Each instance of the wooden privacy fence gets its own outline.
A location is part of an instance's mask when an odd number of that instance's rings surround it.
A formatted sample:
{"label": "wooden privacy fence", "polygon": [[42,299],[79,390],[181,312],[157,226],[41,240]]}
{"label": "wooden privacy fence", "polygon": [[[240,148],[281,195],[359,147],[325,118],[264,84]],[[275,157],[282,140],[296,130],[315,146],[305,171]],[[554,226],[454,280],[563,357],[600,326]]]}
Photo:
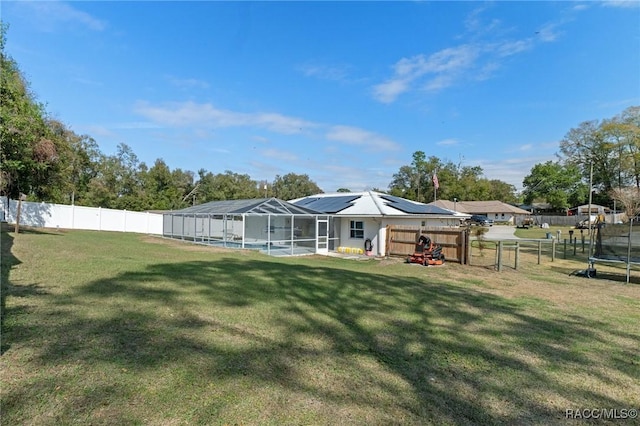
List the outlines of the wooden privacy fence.
{"label": "wooden privacy fence", "polygon": [[465,228],[452,227],[450,228],[434,228],[430,227],[424,228],[418,227],[396,226],[387,226],[386,256],[407,256],[415,252],[416,244],[420,235],[427,235],[433,242],[442,247],[442,251],[447,261],[456,262],[463,264],[468,264],[469,231]]}

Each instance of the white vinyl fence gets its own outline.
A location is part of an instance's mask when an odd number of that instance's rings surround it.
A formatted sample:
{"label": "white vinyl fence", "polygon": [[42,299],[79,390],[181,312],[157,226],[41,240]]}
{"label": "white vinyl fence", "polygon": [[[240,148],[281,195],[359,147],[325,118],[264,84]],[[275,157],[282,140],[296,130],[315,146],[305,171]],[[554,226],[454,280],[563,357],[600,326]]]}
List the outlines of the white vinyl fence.
{"label": "white vinyl fence", "polygon": [[[54,228],[128,232],[163,235],[163,214],[130,211],[57,204],[26,202],[21,202],[20,225],[42,228]],[[7,208],[7,198],[3,196],[0,200],[0,218],[15,224],[18,201],[11,199]]]}

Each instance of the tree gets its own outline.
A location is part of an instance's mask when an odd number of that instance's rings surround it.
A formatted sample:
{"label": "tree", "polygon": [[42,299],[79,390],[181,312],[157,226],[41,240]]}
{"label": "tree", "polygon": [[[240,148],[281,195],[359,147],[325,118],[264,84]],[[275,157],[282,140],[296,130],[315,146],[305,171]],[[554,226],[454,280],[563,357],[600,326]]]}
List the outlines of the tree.
{"label": "tree", "polygon": [[560,143],[561,158],[565,164],[579,166],[584,182],[589,179],[591,167],[593,164],[593,186],[596,191],[595,196],[597,202],[611,205],[611,188],[621,188],[631,184],[640,189],[640,107],[635,106],[626,109],[623,113],[611,119],[586,121],[569,131]]}
{"label": "tree", "polygon": [[337,189],[337,192],[340,193],[348,193],[353,192],[350,189],[346,188],[341,188]]}
{"label": "tree", "polygon": [[43,106],[36,101],[16,63],[5,51],[7,25],[0,22],[0,191],[8,197],[16,198],[22,193],[29,195],[33,194],[37,198],[44,198],[56,186],[52,178],[58,170],[59,162],[58,148],[45,121],[46,114]]}
{"label": "tree", "polygon": [[147,171],[147,166],[139,161],[132,149],[127,144],[119,144],[116,155],[109,156],[101,155],[98,163],[96,176],[89,181],[86,200],[89,205],[109,208],[133,210],[144,210],[147,206],[147,200],[143,191],[142,177]]}
{"label": "tree", "polygon": [[[176,192],[181,195],[180,201],[171,207],[174,209],[186,208],[187,206],[197,204],[195,200],[201,200],[202,198],[199,193],[199,188],[194,183],[194,173],[190,171],[186,171],[178,168],[171,172],[172,187],[176,188]],[[195,197],[193,201],[188,199],[188,194],[193,194]],[[205,201],[200,201],[201,203]]]}
{"label": "tree", "polygon": [[600,122],[596,120],[582,122],[577,128],[573,128],[568,132],[560,143],[560,149],[566,165],[572,165],[577,167],[581,170],[582,176],[585,181],[589,180],[591,165],[593,165],[593,187],[599,190],[600,193],[607,193],[613,186],[614,179],[611,171],[617,169],[614,153],[614,145],[607,140],[600,126]]}
{"label": "tree", "polygon": [[276,197],[285,200],[290,200],[304,197],[324,192],[306,174],[299,175],[294,173],[290,173],[283,176],[277,175],[272,184],[272,189]]}
{"label": "tree", "polygon": [[624,188],[614,188],[611,192],[612,198],[619,202],[623,205],[627,217],[631,219],[640,213],[640,189],[636,187],[626,187]]}
{"label": "tree", "polygon": [[635,185],[636,188],[640,188],[640,107],[629,107],[619,115],[610,120],[605,120],[602,125],[603,131],[615,148],[617,156],[618,166],[616,170],[617,174],[617,187],[621,188],[627,185]]}
{"label": "tree", "polygon": [[581,203],[588,194],[588,190],[581,177],[581,173],[578,167],[572,164],[564,165],[558,162],[547,161],[546,163],[536,164],[525,178],[523,182],[524,189],[523,194],[525,203],[531,203],[537,200],[549,202],[554,209],[567,209],[573,205]]}
{"label": "tree", "polygon": [[58,142],[60,160],[59,179],[55,197],[50,201],[65,202],[83,205],[90,181],[98,175],[98,165],[101,153],[95,140],[87,135],[78,135],[58,120],[48,119],[47,124],[53,135],[54,140]]}
{"label": "tree", "polygon": [[512,202],[517,199],[514,186],[499,180],[489,180],[483,177],[482,167],[476,166],[464,166],[447,161],[445,162],[434,156],[428,157],[421,151],[415,151],[411,165],[401,166],[398,172],[393,175],[393,179],[389,186],[389,194],[421,202],[429,202],[435,199],[433,175],[437,174],[439,186],[436,198],[452,200],[456,198],[460,200],[499,200],[505,202]]}
{"label": "tree", "polygon": [[248,199],[257,198],[260,194],[257,181],[251,179],[249,175],[235,173],[228,170],[224,173],[214,174],[203,169],[199,170],[198,195],[201,202],[220,200]]}
{"label": "tree", "polygon": [[432,156],[427,159],[426,154],[422,151],[415,151],[412,156],[412,161],[410,165],[401,166],[398,172],[393,175],[393,179],[389,186],[389,194],[420,202],[431,202],[434,198],[434,187],[432,179],[434,173],[438,173],[438,177],[441,188],[444,188],[448,182],[444,174],[442,175],[444,179],[440,180],[440,174],[438,170],[443,168],[440,160],[436,157]]}
{"label": "tree", "polygon": [[492,200],[497,200],[501,201],[505,203],[516,203],[518,200],[515,194],[516,190],[515,186],[499,180],[495,179],[488,181],[490,189],[490,193],[489,198]]}
{"label": "tree", "polygon": [[145,201],[144,203],[145,209],[164,210],[180,209],[190,206],[193,201],[185,197],[194,190],[193,180],[193,174],[190,172],[183,172],[180,168],[172,171],[170,169],[162,159],[156,159],[154,165],[145,172],[140,173],[140,178],[143,183],[143,188],[142,193]]}
{"label": "tree", "polygon": [[389,185],[389,194],[396,196],[414,200],[417,198],[417,188],[414,187],[415,179],[415,172],[408,164],[400,167],[398,172],[393,175],[392,181]]}

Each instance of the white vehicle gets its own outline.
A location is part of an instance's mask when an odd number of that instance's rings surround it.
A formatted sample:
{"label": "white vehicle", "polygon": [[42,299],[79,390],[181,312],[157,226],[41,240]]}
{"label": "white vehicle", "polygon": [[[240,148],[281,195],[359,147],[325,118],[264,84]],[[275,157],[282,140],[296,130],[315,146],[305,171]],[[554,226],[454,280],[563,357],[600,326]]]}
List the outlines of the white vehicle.
{"label": "white vehicle", "polygon": [[589,219],[585,219],[577,223],[575,227],[577,229],[585,229],[595,225],[598,223],[598,215],[590,215]]}

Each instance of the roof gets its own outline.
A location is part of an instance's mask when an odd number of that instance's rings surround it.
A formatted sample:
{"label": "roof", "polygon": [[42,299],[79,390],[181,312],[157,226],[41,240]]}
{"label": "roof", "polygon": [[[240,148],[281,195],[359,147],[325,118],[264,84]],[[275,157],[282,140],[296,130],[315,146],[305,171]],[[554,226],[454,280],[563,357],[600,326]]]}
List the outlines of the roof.
{"label": "roof", "polygon": [[170,214],[246,214],[311,214],[316,215],[321,213],[302,206],[297,206],[285,201],[275,198],[263,198],[261,199],[251,199],[214,201],[186,208],[181,210],[170,212]]}
{"label": "roof", "polygon": [[405,216],[409,215],[430,216],[456,216],[455,211],[431,205],[416,202],[402,198],[380,193],[373,191],[345,193],[334,193],[318,194],[289,201],[298,206],[304,207],[325,213],[340,216]]}
{"label": "roof", "polygon": [[[591,206],[591,212],[609,212],[612,210],[608,207],[592,203]],[[589,210],[589,204],[585,204],[583,205],[578,206],[568,209],[571,211],[576,211],[579,213],[586,214]]]}
{"label": "roof", "polygon": [[497,200],[491,201],[459,201],[455,202],[447,200],[438,200],[429,204],[448,209],[455,210],[459,212],[471,214],[506,213],[515,214],[530,215],[530,212],[517,207]]}

